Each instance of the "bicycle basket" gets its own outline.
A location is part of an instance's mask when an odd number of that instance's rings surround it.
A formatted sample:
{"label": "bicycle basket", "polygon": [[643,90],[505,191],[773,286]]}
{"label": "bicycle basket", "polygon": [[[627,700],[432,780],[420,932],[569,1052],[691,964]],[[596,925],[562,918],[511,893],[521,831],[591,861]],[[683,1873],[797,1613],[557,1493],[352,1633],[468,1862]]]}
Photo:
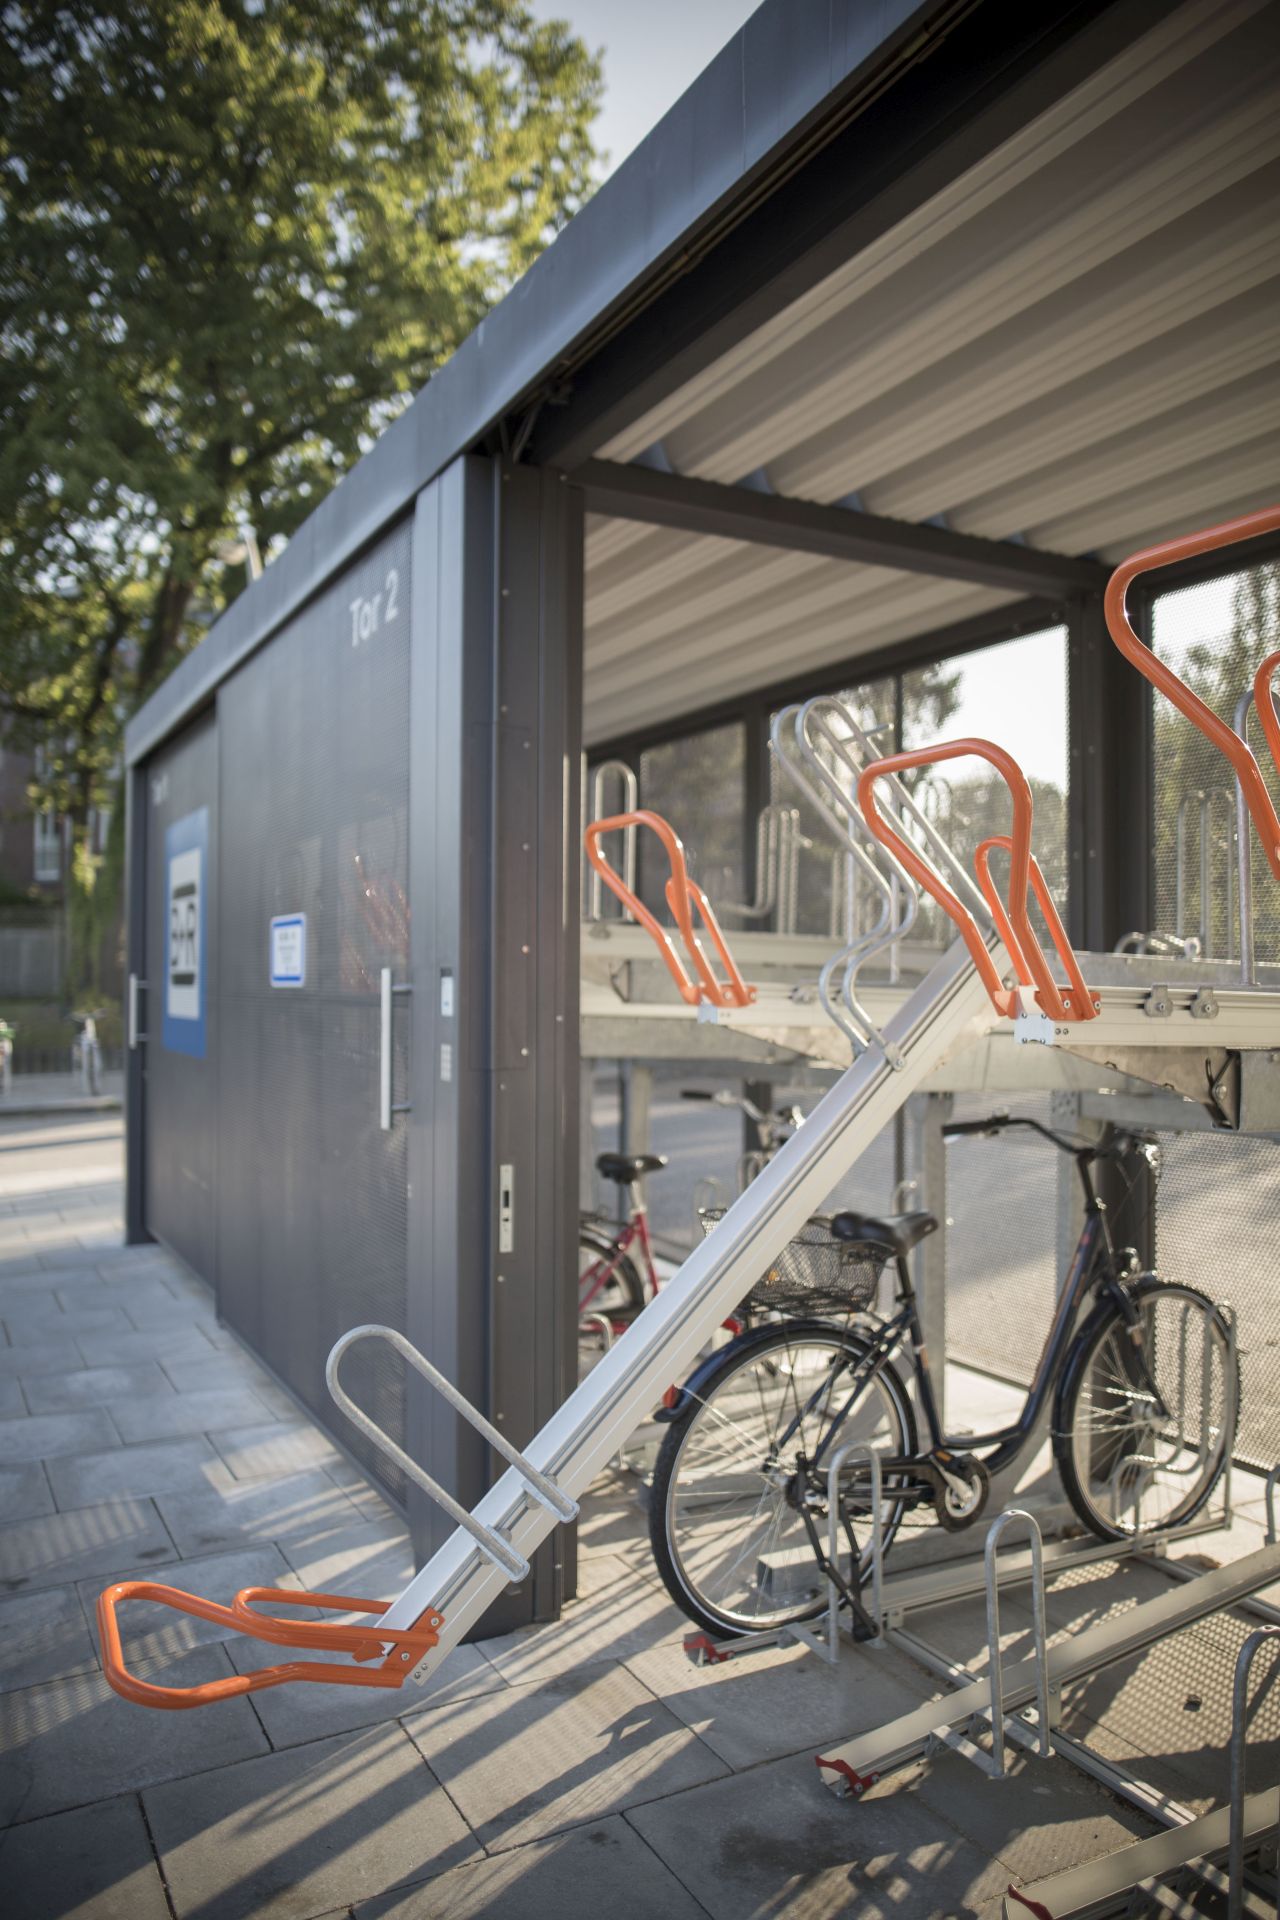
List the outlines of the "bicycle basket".
{"label": "bicycle basket", "polygon": [[[848,1242],[835,1239],[829,1216],[813,1215],[753,1287],[740,1305],[754,1313],[775,1312],[792,1316],[856,1312],[874,1305],[882,1269],[891,1256],[891,1248],[872,1242]],[[709,1234],[723,1216],[725,1208],[703,1209],[699,1216],[704,1234]]]}

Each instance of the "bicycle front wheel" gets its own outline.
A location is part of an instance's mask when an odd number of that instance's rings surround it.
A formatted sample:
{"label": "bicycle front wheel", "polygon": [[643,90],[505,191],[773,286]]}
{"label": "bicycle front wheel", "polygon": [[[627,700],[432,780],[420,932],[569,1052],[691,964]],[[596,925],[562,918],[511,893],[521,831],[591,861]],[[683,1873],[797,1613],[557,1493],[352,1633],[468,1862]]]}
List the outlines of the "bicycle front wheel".
{"label": "bicycle front wheel", "polygon": [[[747,1334],[725,1347],[721,1361],[669,1428],[657,1459],[650,1501],[650,1536],[656,1564],[668,1591],[690,1618],[713,1633],[745,1633],[815,1616],[825,1604],[825,1588],[800,1511],[802,1499],[811,1494],[821,1503],[812,1508],[825,1545],[827,1468],[836,1451],[849,1444],[873,1447],[888,1456],[911,1456],[916,1448],[914,1419],[903,1383],[890,1366],[881,1367],[854,1400],[853,1370],[867,1349],[858,1334],[811,1322],[781,1324]],[[842,1496],[847,1514],[866,1535],[859,1556],[863,1573],[869,1563],[870,1519],[869,1470],[851,1461],[848,1480],[862,1491]],[[886,1491],[880,1516],[887,1547],[902,1515],[903,1499]],[[846,1538],[841,1570],[849,1576],[852,1558]]]}
{"label": "bicycle front wheel", "polygon": [[1085,1324],[1069,1356],[1063,1380],[1054,1443],[1063,1484],[1077,1515],[1102,1539],[1118,1539],[1188,1523],[1203,1509],[1225,1468],[1234,1444],[1240,1400],[1238,1359],[1234,1365],[1225,1314],[1200,1290],[1150,1279],[1137,1283],[1130,1295],[1137,1312],[1137,1339],[1113,1304],[1105,1301]]}

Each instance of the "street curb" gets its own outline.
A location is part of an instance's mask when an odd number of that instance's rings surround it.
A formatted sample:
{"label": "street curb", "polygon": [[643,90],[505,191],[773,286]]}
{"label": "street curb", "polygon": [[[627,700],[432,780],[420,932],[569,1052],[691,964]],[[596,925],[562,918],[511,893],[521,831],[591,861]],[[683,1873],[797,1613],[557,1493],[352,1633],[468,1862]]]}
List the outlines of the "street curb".
{"label": "street curb", "polygon": [[38,1102],[10,1102],[0,1097],[0,1119],[8,1117],[22,1118],[79,1113],[121,1112],[124,1103],[119,1096],[104,1095],[95,1097],[82,1096],[59,1100],[55,1099]]}

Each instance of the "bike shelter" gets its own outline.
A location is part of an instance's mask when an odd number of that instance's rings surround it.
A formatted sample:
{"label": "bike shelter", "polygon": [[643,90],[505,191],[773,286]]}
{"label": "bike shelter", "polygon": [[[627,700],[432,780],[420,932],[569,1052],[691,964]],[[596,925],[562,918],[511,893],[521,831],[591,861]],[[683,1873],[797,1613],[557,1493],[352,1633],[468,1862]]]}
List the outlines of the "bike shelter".
{"label": "bike shelter", "polygon": [[[1153,655],[1143,632],[1155,579],[1258,556],[1280,535],[1248,430],[1225,478],[1203,483],[1227,524],[1147,550],[1119,570],[1067,536],[1058,549],[681,468],[678,395],[720,377],[758,328],[847,290],[857,261],[909,226],[925,283],[963,253],[983,196],[1035,231],[1062,179],[1015,199],[1074,112],[1111,129],[1108,167],[1167,123],[1165,85],[1230,101],[1270,85],[1261,8],[1058,7],[1014,28],[993,9],[895,8],[788,40],[777,4],[739,48],[764,72],[788,44],[795,98],[757,124],[714,192],[695,158],[668,199],[640,169],[624,170],[220,623],[129,729],[130,1052],[127,1095],[130,1236],[168,1243],[216,1289],[221,1316],[409,1512],[421,1568],[399,1599],[358,1625],[285,1621],[296,1596],[249,1589],[215,1614],[272,1644],[347,1654],[352,1664],[284,1665],[181,1699],[124,1674],[113,1609],[133,1597],[208,1610],[153,1582],[107,1588],[99,1613],[113,1683],[154,1707],[293,1682],[394,1686],[425,1680],[483,1617],[492,1627],[551,1617],[574,1585],[572,1532],[560,1530],[596,1474],[909,1100],[936,1153],[952,1088],[1045,1087],[1100,1123],[1119,1081],[1193,1098],[1215,1125],[1270,1135],[1277,1115],[1273,1054],[1280,1044],[1271,966],[1113,949],[1149,918],[1148,679],[1229,765],[1222,786],[1279,877],[1280,829],[1252,751]],[[1066,627],[1072,676],[1071,904],[1064,926],[1031,856],[1031,792],[1010,753],[978,737],[889,752],[818,687],[781,702],[777,762],[822,809],[875,910],[835,953],[822,941],[817,992],[797,992],[812,936],[722,932],[666,821],[580,776],[583,743],[712,710],[734,668],[738,603],[685,677],[624,618],[627,568],[644,569],[645,540],[673,537],[814,561],[795,620],[836,629],[842,579],[887,660],[904,641]],[[583,1057],[847,1064],[799,1132],[570,1392],[577,1329],[571,1288]],[[978,753],[1009,782],[1013,829],[961,864],[904,775]],[[1280,1574],[1275,1548],[1161,1598],[1135,1635],[1232,1603]],[[795,900],[795,821],[768,811],[758,772],[754,915]],[[902,977],[922,891],[959,937]],[[635,885],[636,834],[662,847],[672,930]],[[1149,470],[1143,534],[1203,526]],[[824,1755],[859,1777],[911,1747],[918,1728]],[[1139,1642],[1099,1631],[1054,1663],[1050,1686]],[[945,1351],[938,1251],[920,1254],[925,1332]],[[1018,1713],[1035,1674],[1005,1672],[993,1724]],[[592,558],[622,611],[613,637],[589,590]],[[696,229],[707,257],[669,278],[670,247]],[[680,126],[718,122],[715,68]],[[643,268],[627,253],[627,212],[648,211]],[[1261,667],[1254,705],[1274,755],[1280,744]],[[782,407],[788,368],[761,375],[760,408]],[[850,164],[873,132],[883,159],[874,183]],[[898,577],[878,629],[868,573]],[[950,211],[946,259],[930,257],[925,229]],[[1103,260],[1077,312],[1120,280]],[[1217,237],[1207,188],[1186,217]],[[630,319],[615,310],[625,291],[647,289]],[[838,637],[812,670],[830,684]],[[1049,923],[1048,951],[1029,918],[1035,900]],[[309,1603],[352,1612],[362,1603],[321,1594]]]}

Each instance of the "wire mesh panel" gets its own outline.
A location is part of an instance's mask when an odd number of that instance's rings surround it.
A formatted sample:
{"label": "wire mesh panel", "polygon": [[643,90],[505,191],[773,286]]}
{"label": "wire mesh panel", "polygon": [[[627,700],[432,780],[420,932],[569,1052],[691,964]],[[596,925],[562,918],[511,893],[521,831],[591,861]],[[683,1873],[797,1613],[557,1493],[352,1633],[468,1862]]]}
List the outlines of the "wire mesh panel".
{"label": "wire mesh panel", "polygon": [[[1212,744],[1167,702],[1157,698],[1154,709],[1155,930],[1197,942],[1206,958],[1236,958],[1240,952],[1234,774]],[[1273,565],[1248,570],[1161,596],[1154,604],[1153,643],[1156,651],[1222,719],[1233,725],[1258,663],[1280,644],[1280,568]],[[1280,895],[1250,833],[1256,959],[1280,961]],[[1249,737],[1275,800],[1280,796],[1280,786],[1251,707],[1248,711]]]}
{"label": "wire mesh panel", "polygon": [[1241,1373],[1241,1406],[1237,1454],[1249,1463],[1269,1467],[1280,1459],[1280,1295],[1276,1284],[1275,1255],[1277,1207],[1280,1202],[1280,1144],[1225,1134],[1189,1133],[1161,1136],[1164,1158],[1156,1199],[1156,1266],[1162,1278],[1195,1287],[1235,1310]]}
{"label": "wire mesh panel", "polygon": [[[1020,1384],[1030,1384],[1053,1315],[1057,1294],[1057,1204],[1060,1155],[1036,1135],[1015,1130],[988,1138],[973,1136],[952,1141],[947,1148],[946,1294],[948,1356]],[[952,1118],[972,1121],[1003,1109],[1052,1125],[1050,1095],[1008,1101],[986,1094],[957,1097]]]}
{"label": "wire mesh panel", "polygon": [[[410,534],[407,526],[386,538],[231,679],[220,692],[223,895],[219,943],[222,1001],[219,1097],[219,1300],[223,1314],[323,1422],[334,1419],[323,1376],[326,1355],[339,1333],[364,1320],[406,1329],[406,1145],[403,1125],[383,1131],[379,1120],[380,969],[404,981],[409,961],[408,851]],[[351,1393],[394,1438],[404,1442],[403,1371],[384,1344],[369,1342],[349,1355]],[[404,1001],[393,1003],[393,1099],[405,1099]],[[342,1436],[399,1499],[400,1479],[343,1424]]]}

